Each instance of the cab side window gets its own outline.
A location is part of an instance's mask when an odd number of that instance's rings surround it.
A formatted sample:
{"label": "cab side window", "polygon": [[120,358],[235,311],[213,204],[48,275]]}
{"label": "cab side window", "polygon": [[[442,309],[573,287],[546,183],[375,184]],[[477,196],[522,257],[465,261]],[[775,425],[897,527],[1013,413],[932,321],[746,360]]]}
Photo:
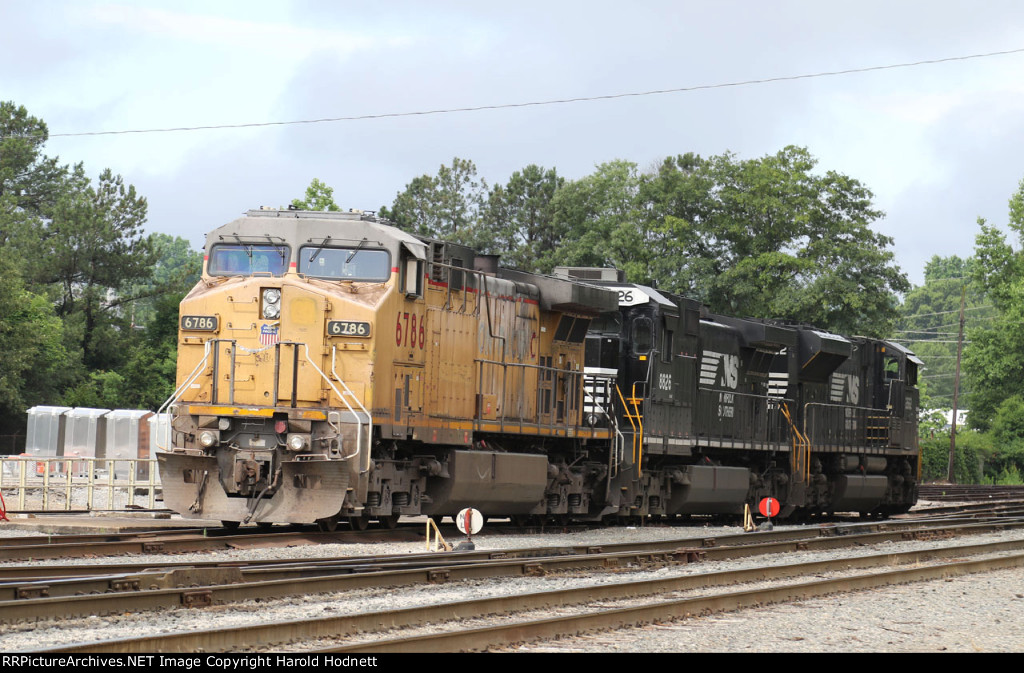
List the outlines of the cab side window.
{"label": "cab side window", "polygon": [[652,323],[650,319],[646,317],[639,317],[634,319],[632,324],[633,340],[633,355],[647,355],[653,349],[653,334]]}

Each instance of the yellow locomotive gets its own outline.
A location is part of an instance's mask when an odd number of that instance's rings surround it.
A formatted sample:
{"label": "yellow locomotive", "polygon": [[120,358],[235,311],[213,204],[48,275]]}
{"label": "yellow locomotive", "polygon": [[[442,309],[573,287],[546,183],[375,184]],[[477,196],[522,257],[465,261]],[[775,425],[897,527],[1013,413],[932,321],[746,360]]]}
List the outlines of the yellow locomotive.
{"label": "yellow locomotive", "polygon": [[590,497],[610,470],[608,450],[588,454],[587,445],[609,447],[612,423],[600,422],[584,396],[584,343],[591,318],[619,306],[615,290],[497,268],[496,260],[476,257],[470,248],[412,236],[368,214],[258,209],[208,234],[202,279],[181,303],[177,389],[167,405],[172,415],[171,446],[159,456],[165,503],[186,517],[266,524],[316,522],[328,530],[345,520],[358,529],[374,520],[392,528],[400,515],[450,515],[467,506],[499,515],[584,515],[591,509]]}

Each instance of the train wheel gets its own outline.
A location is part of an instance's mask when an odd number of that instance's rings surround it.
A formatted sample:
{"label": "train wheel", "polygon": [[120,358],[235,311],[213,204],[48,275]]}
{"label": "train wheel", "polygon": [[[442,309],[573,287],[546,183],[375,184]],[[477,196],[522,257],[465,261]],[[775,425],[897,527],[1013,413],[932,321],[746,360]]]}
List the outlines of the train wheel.
{"label": "train wheel", "polygon": [[265,532],[270,531],[274,526],[273,522],[258,522],[257,525],[258,530]]}
{"label": "train wheel", "polygon": [[387,516],[379,517],[378,520],[381,526],[385,529],[389,530],[393,530],[397,527],[400,516],[401,515],[395,514]]}
{"label": "train wheel", "polygon": [[231,530],[232,531],[237,530],[240,526],[240,521],[221,521],[222,526],[227,530]]}
{"label": "train wheel", "polygon": [[336,516],[326,518],[317,520],[317,524],[320,531],[325,532],[336,532],[339,522],[339,518]]}
{"label": "train wheel", "polygon": [[348,517],[349,524],[352,530],[363,531],[367,529],[369,525],[369,517],[365,515],[360,515],[356,516],[352,516]]}

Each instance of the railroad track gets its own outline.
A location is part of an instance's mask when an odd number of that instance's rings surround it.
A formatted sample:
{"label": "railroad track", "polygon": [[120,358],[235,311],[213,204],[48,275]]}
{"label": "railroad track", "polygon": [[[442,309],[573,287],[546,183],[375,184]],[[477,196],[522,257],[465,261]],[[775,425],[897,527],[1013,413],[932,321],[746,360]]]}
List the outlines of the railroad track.
{"label": "railroad track", "polygon": [[[171,556],[189,552],[206,552],[314,545],[390,542],[423,542],[425,537],[421,528],[406,527],[399,530],[379,531],[323,532],[304,530],[270,533],[250,532],[238,534],[226,529],[178,529],[119,534],[94,534],[46,535],[0,538],[0,561],[26,561],[88,559],[146,554]],[[934,508],[918,515],[878,522],[836,524],[832,523],[770,532],[741,533],[714,537],[681,538],[666,542],[649,542],[651,548],[666,548],[692,540],[703,546],[751,544],[767,536],[777,539],[800,539],[845,535],[853,531],[898,531],[910,526],[951,525],[958,517],[967,521],[994,518],[1001,520],[1024,515],[1024,506],[977,505]],[[91,572],[85,567],[63,563],[40,569],[40,574],[52,577],[64,577]],[[138,571],[137,564],[123,563],[100,566],[93,564],[87,568],[103,567],[107,573]],[[570,554],[588,553],[594,545],[551,545],[549,549],[563,550]],[[0,580],[24,576],[27,569],[0,565]],[[173,561],[146,564],[147,568],[173,568],[184,564]],[[505,551],[518,557],[541,554],[536,549]],[[225,565],[224,561],[206,563],[189,561],[189,567]],[[368,556],[357,561],[364,564],[379,563],[379,557]],[[464,558],[472,558],[474,553],[460,552]]]}
{"label": "railroad track", "polygon": [[[0,600],[0,620],[7,623],[37,619],[66,619],[75,615],[98,615],[189,606],[211,608],[244,600],[259,600],[333,592],[344,594],[387,587],[438,586],[463,580],[479,580],[489,577],[549,576],[556,573],[600,573],[688,564],[693,562],[761,556],[799,550],[848,548],[857,549],[886,540],[931,539],[1019,527],[1020,521],[978,523],[971,522],[953,526],[906,526],[899,530],[877,530],[887,525],[853,526],[843,532],[826,528],[670,541],[640,545],[513,550],[475,554],[448,554],[436,559],[425,558],[329,559],[311,563],[266,563],[210,569],[205,575],[197,569],[170,570],[171,582],[199,584],[172,587],[146,584],[161,575],[159,570],[139,577],[108,577],[121,591],[81,596],[31,596],[30,587],[56,592],[74,589],[70,583],[11,581],[2,586],[4,592],[23,590],[22,598]],[[58,648],[70,652],[121,652],[238,650],[258,641],[273,646],[295,640],[322,637],[327,631],[334,634],[378,630],[383,623],[404,626],[428,620],[427,614],[445,615],[443,606],[398,614],[373,612],[366,615],[254,625],[231,629],[220,629]],[[915,560],[967,554],[969,547],[916,552]],[[451,646],[450,636],[440,636],[436,647],[479,648],[478,644]],[[466,604],[467,614],[481,615],[485,604]],[[1024,549],[1024,540],[997,547],[1001,550]],[[873,567],[892,555],[879,555],[875,560],[856,562]],[[824,566],[806,566],[808,572],[824,572]],[[743,581],[740,575],[727,575],[729,582]],[[727,537],[739,538],[740,544],[725,544]],[[103,577],[94,577],[81,582],[103,582]],[[213,579],[228,580],[225,584],[206,583]],[[93,591],[112,591],[97,584]],[[775,572],[762,567],[758,572]],[[418,642],[411,647],[428,647]]]}
{"label": "railroad track", "polygon": [[[394,615],[377,613],[374,621],[361,625],[356,641],[302,650],[327,653],[406,653],[472,651],[507,647],[527,641],[556,639],[596,631],[643,626],[647,624],[856,591],[1003,569],[1024,567],[1024,541],[1012,545],[1017,553],[1003,557],[967,560],[961,558],[924,567],[918,566],[943,554],[985,554],[1006,550],[1003,545],[982,545],[968,553],[962,548],[948,548],[921,553],[893,554],[718,573],[696,577],[617,584],[524,595],[405,611]],[[337,633],[350,633],[345,624],[321,623],[295,626],[318,630],[321,638],[338,639]],[[480,614],[508,615],[507,623],[472,628],[467,621]],[[554,616],[529,617],[527,612],[565,612],[565,606],[598,604],[595,608]],[[915,563],[915,567],[864,573],[850,573],[851,569],[895,566]],[[725,590],[720,587],[760,581],[770,585],[749,590]],[[374,626],[389,625],[384,638],[373,640],[362,636]],[[673,599],[672,594],[714,587],[707,595]],[[422,635],[398,636],[425,621],[430,623]],[[606,601],[631,600],[649,597],[638,605],[600,605]],[[838,578],[807,580],[823,573],[841,573]]]}
{"label": "railroad track", "polygon": [[919,488],[919,499],[934,501],[978,501],[1007,500],[1024,501],[1024,485],[992,485],[922,484]]}
{"label": "railroad track", "polygon": [[308,544],[347,544],[423,540],[423,534],[420,528],[405,527],[399,530],[379,530],[324,532],[306,530],[266,533],[254,531],[239,534],[227,529],[179,529],[120,534],[48,535],[0,538],[0,561],[85,558],[139,554],[174,554],[277,546],[284,547]]}
{"label": "railroad track", "polygon": [[[260,547],[289,547],[301,545],[346,544],[424,541],[424,528],[419,524],[404,524],[393,530],[375,529],[363,531],[345,531],[323,532],[308,528],[279,528],[275,533],[254,529],[241,531],[225,528],[195,528],[163,529],[128,533],[54,534],[0,538],[0,561],[90,558],[146,554],[175,554],[250,549]],[[901,522],[925,518],[955,517],[1024,516],[1024,500],[1016,505],[982,502],[916,510],[873,525],[897,525]],[[582,532],[591,528],[583,526],[519,527],[500,523],[490,525],[488,531],[478,537],[499,533],[554,533]],[[694,526],[662,522],[654,525],[692,530]],[[445,534],[453,537],[457,534],[452,526],[447,526]],[[838,519],[823,526],[842,521]]]}

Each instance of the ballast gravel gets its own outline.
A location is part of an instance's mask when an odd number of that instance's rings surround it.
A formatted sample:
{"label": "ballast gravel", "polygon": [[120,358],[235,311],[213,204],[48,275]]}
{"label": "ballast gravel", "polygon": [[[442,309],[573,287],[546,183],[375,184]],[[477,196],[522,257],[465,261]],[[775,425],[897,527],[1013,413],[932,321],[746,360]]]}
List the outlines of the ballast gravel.
{"label": "ballast gravel", "polygon": [[[511,652],[1024,652],[1024,573],[1023,569],[991,572],[946,580],[913,584],[693,618],[524,645],[501,650]],[[109,639],[341,615],[603,583],[739,569],[764,564],[764,557],[622,572],[509,578],[276,599],[200,609],[183,609],[6,625],[0,636],[0,652],[19,652]],[[566,534],[476,536],[476,549],[502,549],[694,538],[738,534],[738,527],[615,528]],[[403,543],[311,546],[173,555],[175,561],[288,558],[311,559],[326,557],[424,553],[422,543]],[[1013,530],[941,541],[888,542],[860,549],[860,554],[892,553],[940,546],[1024,539],[1024,530]],[[780,565],[851,555],[849,549],[778,555]],[[328,644],[323,642],[274,647],[274,651],[303,651]],[[138,555],[129,559],[139,563],[167,561],[167,557]]]}

